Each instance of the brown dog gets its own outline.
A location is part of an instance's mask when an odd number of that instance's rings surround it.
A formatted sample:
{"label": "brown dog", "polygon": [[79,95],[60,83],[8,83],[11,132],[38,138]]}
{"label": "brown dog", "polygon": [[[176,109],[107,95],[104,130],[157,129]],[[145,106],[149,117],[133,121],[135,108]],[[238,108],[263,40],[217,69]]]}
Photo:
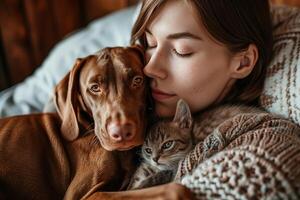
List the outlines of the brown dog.
{"label": "brown dog", "polygon": [[[72,70],[56,87],[56,103],[58,114],[37,114],[0,119],[0,199],[82,199],[151,199],[169,196],[177,198],[189,192],[181,186],[173,184],[137,191],[109,192],[123,190],[127,185],[135,167],[134,162],[134,151],[129,149],[141,144],[143,140],[145,105],[145,91],[144,76],[142,72],[143,62],[143,54],[138,47],[122,48],[106,48],[97,55],[89,56],[83,59],[78,59]],[[171,189],[174,193],[168,193]],[[189,195],[184,197],[189,199]]]}
{"label": "brown dog", "polygon": [[108,48],[103,50],[97,55],[89,56],[83,59],[78,59],[72,70],[56,87],[56,102],[60,118],[54,114],[40,114],[8,118],[0,120],[0,191],[10,199],[60,199],[64,197],[68,199],[79,199],[92,188],[99,190],[120,190],[126,182],[126,175],[134,169],[132,153],[128,151],[120,152],[111,150],[127,150],[141,144],[143,140],[145,105],[145,97],[144,76],[142,72],[143,62],[142,58],[143,54],[137,47],[125,48]]}

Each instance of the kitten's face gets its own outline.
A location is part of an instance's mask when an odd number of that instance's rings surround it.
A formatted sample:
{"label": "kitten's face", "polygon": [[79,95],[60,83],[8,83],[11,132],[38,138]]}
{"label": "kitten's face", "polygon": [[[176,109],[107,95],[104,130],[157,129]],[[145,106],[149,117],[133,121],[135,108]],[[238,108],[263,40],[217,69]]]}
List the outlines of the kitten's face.
{"label": "kitten's face", "polygon": [[175,123],[171,121],[161,121],[154,125],[149,131],[147,137],[143,146],[142,147],[142,156],[145,160],[145,161],[153,166],[155,166],[162,170],[171,168],[176,167],[179,161],[184,158],[189,151],[191,151],[192,145],[191,130],[186,128],[181,128]]}
{"label": "kitten's face", "polygon": [[147,162],[153,166],[157,166],[161,170],[177,167],[178,162],[185,157],[187,153],[191,151],[192,147],[192,117],[189,108],[188,104],[183,100],[179,100],[177,104],[176,112],[173,121],[164,120],[157,123],[149,130],[144,144],[142,147],[142,156],[145,160]]}

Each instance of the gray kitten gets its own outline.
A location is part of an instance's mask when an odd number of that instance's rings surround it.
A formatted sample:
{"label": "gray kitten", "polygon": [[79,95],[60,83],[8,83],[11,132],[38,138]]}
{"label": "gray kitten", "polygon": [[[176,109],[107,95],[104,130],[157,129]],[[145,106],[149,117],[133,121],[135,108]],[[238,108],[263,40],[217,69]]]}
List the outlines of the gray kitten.
{"label": "gray kitten", "polygon": [[128,188],[129,189],[137,189],[165,183],[172,181],[177,170],[178,164],[193,148],[192,139],[192,117],[188,105],[181,99],[177,104],[176,112],[173,120],[165,119],[154,124],[149,130],[145,139],[145,141],[141,149],[141,156],[143,160],[134,175]]}
{"label": "gray kitten", "polygon": [[209,140],[208,136],[221,124],[225,121],[234,117],[240,114],[251,113],[262,113],[263,111],[257,108],[243,105],[223,105],[211,108],[204,111],[192,118],[192,117],[189,107],[185,101],[178,100],[175,116],[173,120],[166,119],[158,122],[152,126],[147,134],[145,141],[142,147],[141,156],[143,160],[131,180],[128,189],[135,189],[148,187],[173,181],[177,171],[179,161],[185,158],[185,157],[193,148],[198,142],[202,141]]}

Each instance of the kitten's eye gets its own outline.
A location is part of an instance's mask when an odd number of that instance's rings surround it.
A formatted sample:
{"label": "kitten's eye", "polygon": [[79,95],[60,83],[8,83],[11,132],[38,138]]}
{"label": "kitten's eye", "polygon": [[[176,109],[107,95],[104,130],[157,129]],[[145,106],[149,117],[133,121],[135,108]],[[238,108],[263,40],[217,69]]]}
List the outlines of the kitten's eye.
{"label": "kitten's eye", "polygon": [[101,92],[100,85],[96,83],[93,83],[95,84],[91,84],[89,87],[89,90],[93,93],[100,93]]}
{"label": "kitten's eye", "polygon": [[152,150],[149,148],[145,148],[145,152],[150,155],[151,153],[152,155]]}
{"label": "kitten's eye", "polygon": [[171,149],[174,145],[174,141],[169,141],[165,142],[162,146],[162,149],[165,150]]}

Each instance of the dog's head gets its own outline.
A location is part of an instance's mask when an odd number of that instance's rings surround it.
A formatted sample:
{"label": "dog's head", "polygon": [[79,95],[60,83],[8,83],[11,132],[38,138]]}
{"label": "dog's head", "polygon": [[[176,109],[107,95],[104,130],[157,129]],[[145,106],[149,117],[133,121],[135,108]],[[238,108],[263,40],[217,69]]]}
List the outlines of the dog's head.
{"label": "dog's head", "polygon": [[76,61],[75,65],[68,75],[58,84],[55,90],[55,101],[57,110],[62,120],[62,124],[61,128],[63,136],[68,140],[74,140],[81,134],[87,133],[89,130],[93,130],[100,142],[103,148],[107,150],[127,150],[143,143],[145,122],[145,97],[146,93],[145,84],[145,77],[142,70],[144,65],[144,55],[142,50],[136,46],[124,48],[123,47],[105,48],[98,53]]}

